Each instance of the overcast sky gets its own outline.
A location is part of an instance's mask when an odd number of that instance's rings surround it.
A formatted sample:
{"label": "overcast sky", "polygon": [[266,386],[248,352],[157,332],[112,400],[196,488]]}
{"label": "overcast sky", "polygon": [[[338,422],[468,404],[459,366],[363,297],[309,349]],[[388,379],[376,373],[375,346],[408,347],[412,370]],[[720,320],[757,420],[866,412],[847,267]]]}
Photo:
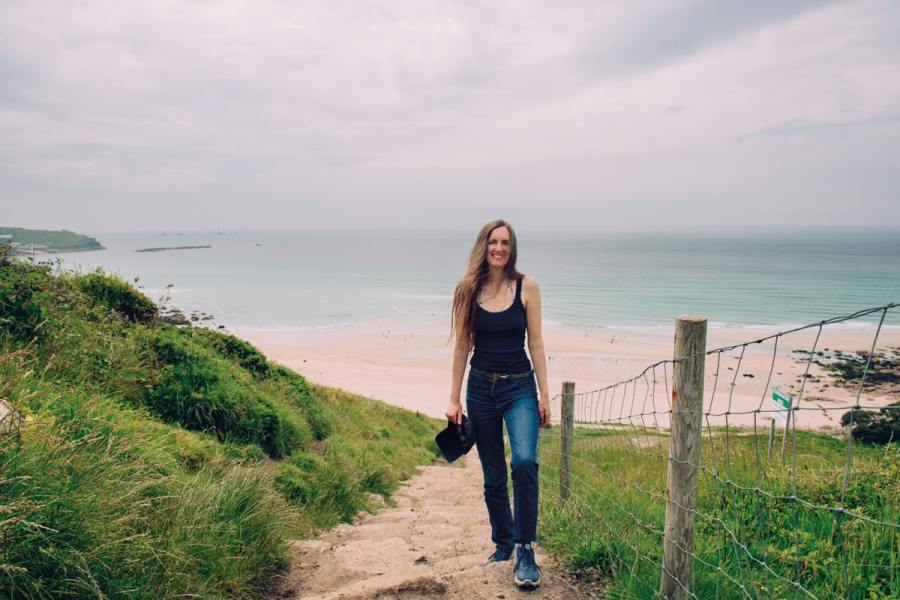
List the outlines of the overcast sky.
{"label": "overcast sky", "polygon": [[884,0],[849,2],[710,0],[547,1],[285,0],[59,2],[3,0],[0,10],[0,225],[74,229],[93,233],[111,230],[399,226],[473,228],[498,215],[522,227],[586,228],[742,224],[900,224],[900,1]]}

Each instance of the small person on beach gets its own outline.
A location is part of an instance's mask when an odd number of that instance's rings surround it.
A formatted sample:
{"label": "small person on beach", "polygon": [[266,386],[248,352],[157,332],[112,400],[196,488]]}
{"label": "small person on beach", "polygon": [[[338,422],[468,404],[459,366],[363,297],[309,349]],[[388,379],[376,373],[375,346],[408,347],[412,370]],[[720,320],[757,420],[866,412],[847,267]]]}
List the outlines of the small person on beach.
{"label": "small person on beach", "polygon": [[[446,414],[449,422],[462,423],[461,386],[469,353],[473,350],[467,381],[466,407],[474,428],[476,445],[484,475],[484,493],[495,549],[488,559],[489,563],[511,560],[515,551],[514,580],[519,587],[534,588],[540,584],[541,572],[535,561],[532,544],[535,539],[538,509],[538,476],[537,447],[539,427],[549,425],[551,414],[547,382],[547,368],[541,332],[541,302],[538,282],[516,270],[516,238],[512,227],[503,220],[494,220],[482,227],[474,243],[466,272],[455,288],[450,335],[455,338],[450,399]],[[503,429],[505,423],[511,447],[511,465],[514,495],[514,514],[510,509]],[[531,360],[525,351],[526,332]]]}

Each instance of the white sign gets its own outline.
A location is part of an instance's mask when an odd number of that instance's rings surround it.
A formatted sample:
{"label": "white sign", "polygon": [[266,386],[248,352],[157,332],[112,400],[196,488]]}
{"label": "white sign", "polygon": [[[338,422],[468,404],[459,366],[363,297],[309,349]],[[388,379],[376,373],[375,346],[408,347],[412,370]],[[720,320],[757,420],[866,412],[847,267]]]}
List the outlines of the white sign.
{"label": "white sign", "polygon": [[792,400],[790,396],[774,387],[771,402],[773,411],[772,415],[780,424],[786,424],[788,413],[792,406]]}

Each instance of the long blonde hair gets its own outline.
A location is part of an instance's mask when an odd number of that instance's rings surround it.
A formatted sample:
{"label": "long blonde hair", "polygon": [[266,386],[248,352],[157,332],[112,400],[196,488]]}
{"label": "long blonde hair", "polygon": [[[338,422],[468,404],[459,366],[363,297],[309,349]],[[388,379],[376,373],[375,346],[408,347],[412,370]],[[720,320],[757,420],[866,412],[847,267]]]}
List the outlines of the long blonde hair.
{"label": "long blonde hair", "polygon": [[455,325],[459,322],[458,336],[462,339],[474,344],[474,323],[478,296],[488,277],[489,271],[487,256],[488,243],[491,232],[500,227],[506,227],[509,232],[510,242],[509,257],[504,269],[507,278],[517,281],[525,276],[516,269],[517,249],[516,235],[512,227],[505,220],[497,219],[485,224],[477,235],[470,254],[466,272],[456,286],[453,299],[451,319],[450,337],[452,341]]}

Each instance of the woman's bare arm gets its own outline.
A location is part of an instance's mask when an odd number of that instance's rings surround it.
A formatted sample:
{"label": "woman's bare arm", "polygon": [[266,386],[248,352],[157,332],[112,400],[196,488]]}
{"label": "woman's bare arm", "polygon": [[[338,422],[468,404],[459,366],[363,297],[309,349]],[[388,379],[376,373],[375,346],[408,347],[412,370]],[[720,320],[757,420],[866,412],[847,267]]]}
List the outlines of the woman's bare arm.
{"label": "woman's bare arm", "polygon": [[471,339],[463,339],[458,321],[455,328],[455,340],[454,351],[451,370],[451,388],[449,404],[445,413],[449,421],[461,424],[462,420],[461,391],[462,381],[466,367],[467,359],[472,348]]}
{"label": "woman's bare arm", "polygon": [[551,414],[547,375],[547,364],[542,336],[541,315],[541,301],[540,290],[537,280],[532,277],[525,277],[523,281],[523,302],[526,308],[527,330],[527,341],[530,355],[537,380],[539,392],[539,407],[542,427],[549,425]]}

